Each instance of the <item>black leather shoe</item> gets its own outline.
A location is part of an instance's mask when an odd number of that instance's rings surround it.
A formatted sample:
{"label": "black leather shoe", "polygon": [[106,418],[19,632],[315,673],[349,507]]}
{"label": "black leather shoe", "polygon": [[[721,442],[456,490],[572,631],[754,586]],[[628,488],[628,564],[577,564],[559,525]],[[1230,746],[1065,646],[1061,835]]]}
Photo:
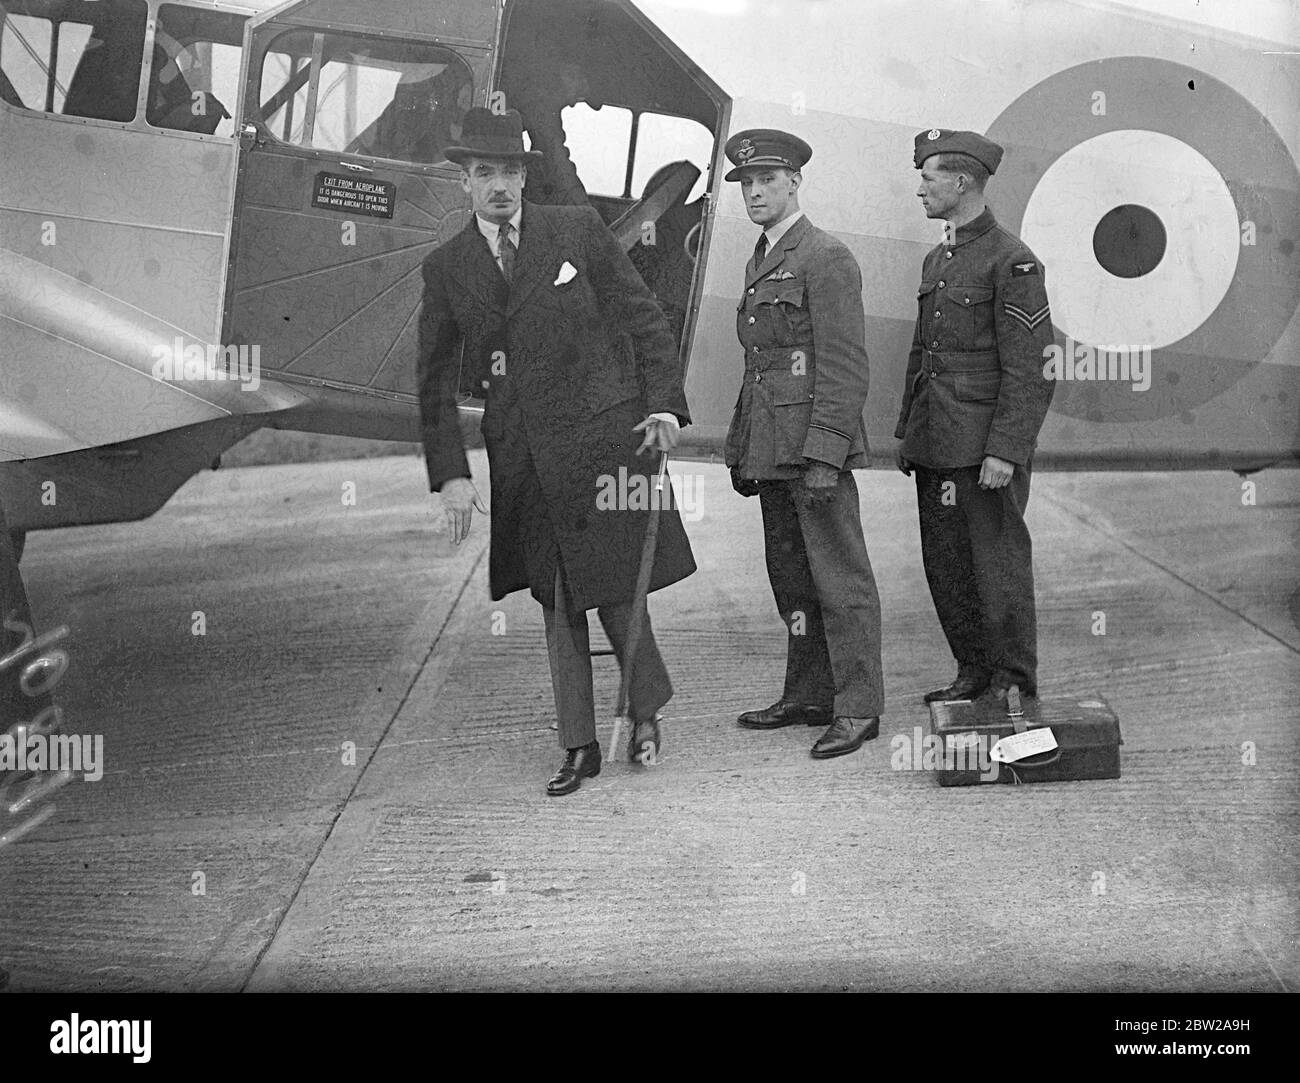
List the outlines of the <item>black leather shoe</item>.
{"label": "black leather shoe", "polygon": [[771,729],[800,724],[815,726],[825,726],[832,721],[831,707],[795,703],[779,700],[767,708],[743,713],[738,718],[738,724],[743,727],[757,729]]}
{"label": "black leather shoe", "polygon": [[599,742],[594,741],[586,745],[566,750],[565,760],[557,772],[547,783],[547,793],[551,796],[563,796],[580,788],[582,778],[598,776],[601,769],[601,752]]}
{"label": "black leather shoe", "polygon": [[973,699],[983,693],[989,686],[989,678],[981,677],[959,676],[950,686],[926,693],[923,698],[926,703],[941,701]]}
{"label": "black leather shoe", "polygon": [[854,752],[866,741],[879,736],[879,716],[869,718],[836,717],[828,729],[811,749],[811,757],[819,759],[830,758]]}
{"label": "black leather shoe", "polygon": [[652,719],[635,723],[627,748],[627,758],[629,763],[637,763],[647,766],[656,764],[661,741],[659,725],[663,715],[657,713]]}

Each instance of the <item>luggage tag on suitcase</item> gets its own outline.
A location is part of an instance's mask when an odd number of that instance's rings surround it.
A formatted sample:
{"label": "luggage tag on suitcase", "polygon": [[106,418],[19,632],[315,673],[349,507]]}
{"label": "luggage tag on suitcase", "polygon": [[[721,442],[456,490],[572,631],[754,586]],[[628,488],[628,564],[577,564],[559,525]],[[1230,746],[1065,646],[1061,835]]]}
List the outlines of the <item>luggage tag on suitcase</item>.
{"label": "luggage tag on suitcase", "polygon": [[[989,758],[995,762],[1010,764],[1022,761],[1032,756],[1044,755],[1058,749],[1058,743],[1049,726],[1029,730],[1024,719],[1024,711],[1018,687],[1013,686],[1007,691],[1006,708],[1008,717],[1012,722],[1015,732],[996,741],[989,751]],[[1057,756],[1039,760],[1036,765],[1052,762],[1060,757],[1058,752]]]}
{"label": "luggage tag on suitcase", "polygon": [[1058,743],[1050,728],[1046,727],[1015,733],[998,740],[989,751],[990,759],[1000,763],[1011,764],[1032,756],[1050,752],[1059,748]]}

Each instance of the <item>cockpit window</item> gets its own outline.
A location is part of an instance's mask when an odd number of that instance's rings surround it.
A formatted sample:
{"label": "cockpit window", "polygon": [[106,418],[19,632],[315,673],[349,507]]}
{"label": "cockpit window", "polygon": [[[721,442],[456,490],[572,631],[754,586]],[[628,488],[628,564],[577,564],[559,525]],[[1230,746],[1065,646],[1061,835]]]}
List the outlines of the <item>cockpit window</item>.
{"label": "cockpit window", "polygon": [[5,19],[0,34],[0,95],[9,105],[52,113],[123,122],[131,121],[135,116],[148,10],[145,0],[0,0]]}
{"label": "cockpit window", "polygon": [[237,100],[243,29],[246,17],[165,3],[159,7],[146,112],[147,122],[156,127],[224,136],[233,135],[233,109]]}
{"label": "cockpit window", "polygon": [[454,52],[436,46],[306,31],[290,31],[275,39],[263,61],[260,89],[260,118],[273,137],[293,145],[422,163],[445,162],[445,149],[460,140],[461,121],[472,100],[473,87],[470,69]]}

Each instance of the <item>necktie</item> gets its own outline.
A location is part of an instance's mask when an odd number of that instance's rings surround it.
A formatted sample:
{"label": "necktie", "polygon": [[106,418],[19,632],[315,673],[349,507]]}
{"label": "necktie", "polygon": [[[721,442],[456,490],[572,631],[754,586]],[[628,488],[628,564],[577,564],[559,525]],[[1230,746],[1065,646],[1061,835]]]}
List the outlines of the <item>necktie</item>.
{"label": "necktie", "polygon": [[512,282],[515,265],[516,253],[515,245],[511,238],[512,226],[508,221],[499,226],[499,255],[503,273],[508,283]]}
{"label": "necktie", "polygon": [[756,268],[761,265],[767,255],[768,244],[765,231],[760,234],[759,239],[755,246],[754,255],[754,263]]}

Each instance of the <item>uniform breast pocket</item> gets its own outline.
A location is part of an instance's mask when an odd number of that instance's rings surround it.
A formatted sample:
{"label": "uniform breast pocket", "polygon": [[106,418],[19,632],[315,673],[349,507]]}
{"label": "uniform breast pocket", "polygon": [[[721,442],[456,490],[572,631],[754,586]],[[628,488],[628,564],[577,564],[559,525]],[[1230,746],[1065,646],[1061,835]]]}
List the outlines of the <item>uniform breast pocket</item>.
{"label": "uniform breast pocket", "polygon": [[974,372],[958,372],[952,374],[954,397],[960,401],[976,403],[996,403],[1000,387],[1001,374],[996,370]]}
{"label": "uniform breast pocket", "polygon": [[787,304],[797,307],[802,307],[805,294],[805,287],[802,281],[795,279],[774,281],[764,281],[755,291],[755,304]]}
{"label": "uniform breast pocket", "polygon": [[804,309],[806,292],[804,283],[799,280],[765,281],[756,288],[754,299],[754,310],[756,318],[761,324],[761,333],[774,345],[792,345],[807,338],[803,324],[809,319]]}
{"label": "uniform breast pocket", "polygon": [[954,315],[961,330],[960,347],[968,350],[989,349],[994,346],[994,290],[991,286],[958,284],[949,291],[949,296],[957,305],[947,304],[946,309],[956,308]]}

